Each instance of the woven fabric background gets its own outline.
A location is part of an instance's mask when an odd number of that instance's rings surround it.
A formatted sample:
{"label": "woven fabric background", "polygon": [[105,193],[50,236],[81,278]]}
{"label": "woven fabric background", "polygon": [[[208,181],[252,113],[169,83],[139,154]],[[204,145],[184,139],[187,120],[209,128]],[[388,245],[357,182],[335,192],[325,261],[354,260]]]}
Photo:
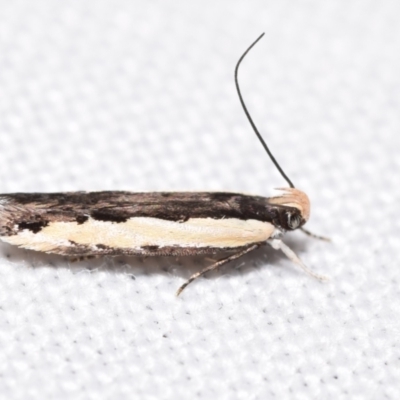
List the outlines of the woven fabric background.
{"label": "woven fabric background", "polygon": [[4,244],[0,248],[0,399],[287,399],[398,399],[400,395],[400,267],[399,262],[400,138],[400,3],[395,1],[147,1],[0,1],[0,183],[2,192],[90,190],[215,190],[247,192],[267,196],[285,184],[262,149],[243,114],[234,88],[233,69],[242,52],[265,30],[265,36],[243,62],[240,77],[243,93],[253,118],[281,164],[296,186],[309,193],[313,213],[307,228],[333,238],[329,244],[295,233],[287,235],[286,241],[313,270],[331,276],[329,283],[321,283],[304,274],[282,255],[269,248],[261,249],[192,284],[178,299],[175,291],[190,275],[211,262],[200,258],[115,258],[72,263],[60,257],[20,250]]}

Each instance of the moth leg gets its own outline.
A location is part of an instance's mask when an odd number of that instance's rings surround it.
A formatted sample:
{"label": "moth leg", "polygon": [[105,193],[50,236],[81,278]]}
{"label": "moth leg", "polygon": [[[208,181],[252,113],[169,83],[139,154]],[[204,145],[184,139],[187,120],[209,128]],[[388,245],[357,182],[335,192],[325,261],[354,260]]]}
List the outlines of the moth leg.
{"label": "moth leg", "polygon": [[326,281],[330,279],[327,276],[321,275],[314,272],[306,266],[296,254],[284,243],[281,240],[277,239],[271,239],[267,240],[267,242],[270,246],[277,250],[281,250],[290,260],[301,268],[309,275],[321,281]]}
{"label": "moth leg", "polygon": [[208,272],[217,269],[221,266],[229,262],[239,258],[244,255],[254,250],[260,246],[259,244],[256,244],[246,248],[240,252],[232,255],[220,260],[198,272],[192,275],[178,290],[176,294],[178,297],[182,292],[191,282]]}
{"label": "moth leg", "polygon": [[306,234],[311,237],[321,240],[326,241],[331,241],[331,239],[330,238],[319,235],[317,235],[313,233],[302,227],[299,229],[301,230]]}

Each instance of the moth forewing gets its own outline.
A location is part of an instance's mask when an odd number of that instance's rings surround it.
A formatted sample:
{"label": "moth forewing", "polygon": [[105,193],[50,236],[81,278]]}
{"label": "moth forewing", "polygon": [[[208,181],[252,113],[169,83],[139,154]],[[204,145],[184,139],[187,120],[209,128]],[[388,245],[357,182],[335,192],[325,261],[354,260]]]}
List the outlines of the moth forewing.
{"label": "moth forewing", "polygon": [[207,192],[187,193],[134,193],[113,191],[115,192],[91,192],[12,194],[0,196],[1,205],[0,220],[0,236],[3,241],[28,249],[70,256],[90,256],[128,254],[133,255],[175,255],[214,254],[224,251],[236,251],[257,243],[262,243],[284,231],[295,229],[303,220],[301,212],[296,204],[291,201],[290,205],[285,205],[281,197],[273,198],[266,198],[235,193],[211,193]]}

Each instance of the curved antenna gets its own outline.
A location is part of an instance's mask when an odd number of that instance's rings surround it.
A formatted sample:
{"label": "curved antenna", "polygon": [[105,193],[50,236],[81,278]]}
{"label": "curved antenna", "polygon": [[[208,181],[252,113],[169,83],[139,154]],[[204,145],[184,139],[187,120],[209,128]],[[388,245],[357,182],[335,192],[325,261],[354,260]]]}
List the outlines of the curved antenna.
{"label": "curved antenna", "polygon": [[237,91],[241,104],[246,115],[253,129],[264,148],[272,161],[282,176],[287,182],[291,188],[294,188],[294,185],[284,172],[272,154],[270,150],[257,129],[248,111],[241,94],[238,82],[238,70],[241,63],[244,58],[247,54],[258,41],[263,37],[265,33],[262,33],[251,45],[244,53],[240,58],[235,68],[235,82]]}

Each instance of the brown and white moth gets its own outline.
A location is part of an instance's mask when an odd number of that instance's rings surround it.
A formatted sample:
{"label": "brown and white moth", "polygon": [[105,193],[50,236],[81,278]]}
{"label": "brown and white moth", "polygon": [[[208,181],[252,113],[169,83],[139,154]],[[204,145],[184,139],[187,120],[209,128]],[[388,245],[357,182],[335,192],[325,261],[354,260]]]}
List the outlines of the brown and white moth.
{"label": "brown and white moth", "polygon": [[117,191],[48,193],[16,193],[0,195],[0,237],[2,241],[27,249],[73,257],[129,255],[144,256],[177,256],[228,253],[232,254],[218,261],[194,275],[178,289],[177,295],[191,282],[200,276],[248,253],[266,243],[284,252],[286,256],[308,273],[318,278],[324,279],[308,269],[290,248],[279,239],[286,232],[300,228],[306,232],[302,227],[309,219],[310,203],[306,194],[295,188],[276,161],[251,119],[241,95],[237,79],[239,65],[247,53],[261,38],[263,34],[246,50],[235,67],[235,83],[242,106],[256,134],[274,163],[290,187],[281,190],[281,195],[268,198],[237,193],[214,192],[169,192],[137,193]]}

